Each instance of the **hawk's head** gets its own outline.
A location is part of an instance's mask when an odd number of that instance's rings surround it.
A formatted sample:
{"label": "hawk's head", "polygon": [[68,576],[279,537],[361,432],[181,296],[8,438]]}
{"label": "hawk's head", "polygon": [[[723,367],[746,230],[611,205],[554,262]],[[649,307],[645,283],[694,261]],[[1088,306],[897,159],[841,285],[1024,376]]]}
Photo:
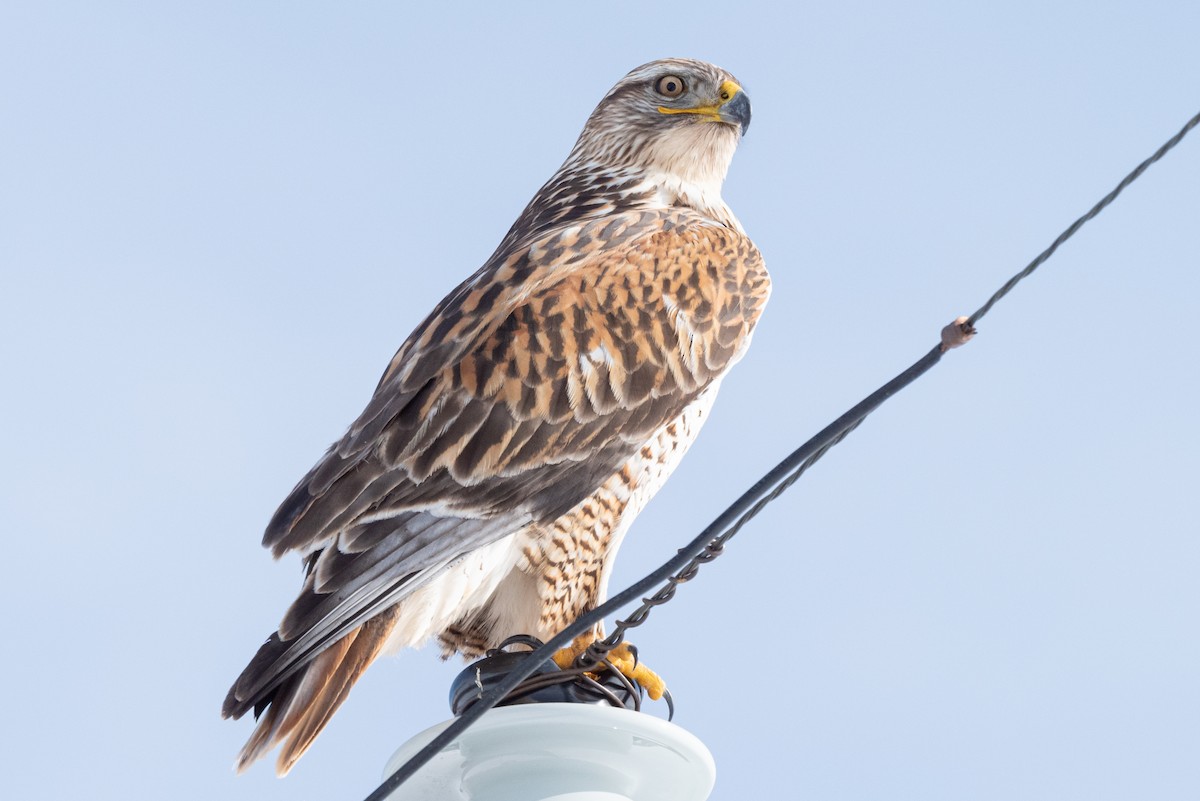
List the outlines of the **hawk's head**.
{"label": "hawk's head", "polygon": [[631,71],[606,95],[589,118],[570,159],[613,169],[636,168],[674,178],[684,184],[719,188],[740,137],[749,127],[751,112],[750,101],[733,76],[714,65],[690,59],[663,59],[646,64]]}

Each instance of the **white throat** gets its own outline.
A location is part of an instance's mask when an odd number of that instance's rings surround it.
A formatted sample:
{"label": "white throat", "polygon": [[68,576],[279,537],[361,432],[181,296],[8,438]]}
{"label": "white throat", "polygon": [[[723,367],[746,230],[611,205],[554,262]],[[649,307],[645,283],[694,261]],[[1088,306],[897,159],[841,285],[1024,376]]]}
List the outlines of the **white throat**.
{"label": "white throat", "polygon": [[653,172],[647,176],[647,188],[654,189],[658,203],[664,207],[683,206],[694,208],[701,213],[742,232],[740,223],[724,201],[721,195],[721,180],[689,181],[675,173]]}
{"label": "white throat", "polygon": [[647,181],[655,190],[659,200],[664,206],[685,205],[691,207],[741,232],[741,226],[721,196],[721,189],[738,140],[736,136],[722,135],[716,126],[696,125],[684,129],[676,135],[665,137],[653,143],[646,154]]}

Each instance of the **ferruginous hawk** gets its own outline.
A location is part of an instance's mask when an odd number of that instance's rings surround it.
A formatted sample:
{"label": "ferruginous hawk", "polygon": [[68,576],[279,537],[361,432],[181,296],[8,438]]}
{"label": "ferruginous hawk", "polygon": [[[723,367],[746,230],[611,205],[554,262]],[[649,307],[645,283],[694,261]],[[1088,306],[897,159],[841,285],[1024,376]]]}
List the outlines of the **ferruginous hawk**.
{"label": "ferruginous hawk", "polygon": [[[259,722],[236,762],[240,771],[282,742],[276,771],[284,776],[317,736],[367,666],[385,649],[418,645],[436,635],[447,654],[477,655],[515,633],[547,639],[603,599],[617,548],[633,519],[674,470],[705,420],[725,372],[744,354],[770,289],[762,257],[720,195],[735,148],[751,121],[750,101],[730,74],[705,62],[667,58],[630,71],[599,103],[566,161],[530,202],[488,261],[440,303],[398,349],[365,410],[281,504],[263,538],[275,556],[297,551],[308,571],[299,597],[229,691],[222,714],[237,719],[253,708]],[[652,697],[663,689],[625,653],[624,669],[647,681]]]}

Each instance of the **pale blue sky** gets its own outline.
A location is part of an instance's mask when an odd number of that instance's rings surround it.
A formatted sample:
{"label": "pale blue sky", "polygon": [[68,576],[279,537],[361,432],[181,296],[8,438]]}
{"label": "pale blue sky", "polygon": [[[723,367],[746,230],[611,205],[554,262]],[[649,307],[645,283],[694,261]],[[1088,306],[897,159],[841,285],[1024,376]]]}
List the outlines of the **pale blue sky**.
{"label": "pale blue sky", "polygon": [[[5,548],[4,764],[3,798],[358,799],[371,790],[388,755],[412,734],[448,716],[445,695],[457,669],[426,649],[378,663],[289,779],[276,781],[266,764],[235,780],[231,760],[252,726],[218,719],[224,692],[299,587],[297,563],[274,564],[257,543],[273,507],[361,409],[392,352],[433,303],[484,260],[530,196],[561,162],[594,104],[630,67],[667,54],[710,59],[738,75],[754,101],[754,123],[733,164],[725,195],[768,259],[776,289],[749,355],[731,376],[693,453],[628,537],[613,584],[622,585],[667,557],[786,452],[929,348],[944,322],[970,311],[1200,108],[1200,5],[1180,3],[715,3],[404,5],[397,3],[8,3],[0,11],[0,340],[5,455],[0,470]],[[1200,287],[1200,137],[1186,140],[985,320],[978,338],[872,417],[637,633],[642,656],[672,684],[682,725],[708,743],[719,766],[715,799],[1194,799],[1200,796],[1200,527],[1196,523],[1198,353],[1193,312]]]}

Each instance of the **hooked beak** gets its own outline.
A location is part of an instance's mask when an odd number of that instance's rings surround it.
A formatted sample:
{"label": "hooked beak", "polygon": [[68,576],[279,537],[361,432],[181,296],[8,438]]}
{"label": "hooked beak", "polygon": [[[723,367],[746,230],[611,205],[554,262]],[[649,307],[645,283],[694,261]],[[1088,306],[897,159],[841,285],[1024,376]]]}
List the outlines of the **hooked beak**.
{"label": "hooked beak", "polygon": [[[725,122],[738,124],[740,128],[740,133],[744,136],[748,129],[751,121],[751,106],[747,94],[738,87],[731,97],[719,107],[719,113],[721,120]],[[731,81],[725,83],[734,85]]]}

